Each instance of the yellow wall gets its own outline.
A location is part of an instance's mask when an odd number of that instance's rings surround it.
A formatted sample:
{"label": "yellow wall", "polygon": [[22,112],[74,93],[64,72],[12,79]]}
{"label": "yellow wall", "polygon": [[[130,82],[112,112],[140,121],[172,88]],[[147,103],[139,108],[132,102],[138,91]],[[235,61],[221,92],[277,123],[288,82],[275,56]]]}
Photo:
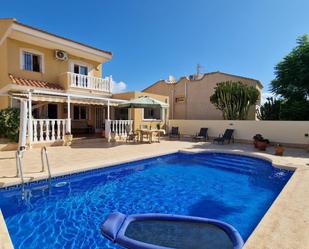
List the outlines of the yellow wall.
{"label": "yellow wall", "polygon": [[0,110],[3,109],[10,107],[10,98],[5,96],[0,96]]}
{"label": "yellow wall", "polygon": [[[56,59],[54,53],[56,52],[52,49],[49,49],[37,46],[27,43],[19,41],[10,38],[7,39],[8,59],[8,72],[15,76],[25,78],[37,80],[41,80],[54,83],[59,83],[59,76],[71,70],[69,67],[71,59],[72,60],[80,61],[91,65],[93,69],[89,73],[93,76],[98,77],[102,77],[102,73],[101,64],[96,62],[74,56],[69,54],[69,60],[65,61],[61,61]],[[32,49],[39,52],[44,54],[44,66],[45,70],[44,73],[38,72],[33,72],[22,70],[20,66],[20,54],[21,48]]]}
{"label": "yellow wall", "polygon": [[[137,108],[132,108],[128,111],[131,112],[131,117],[134,122],[133,127],[134,125],[134,130],[142,128],[141,127],[141,125],[146,125],[149,127],[153,128],[157,128],[157,124],[159,123],[161,128],[165,129],[165,121],[163,120],[159,121],[161,122],[155,121],[146,121],[142,119],[143,117],[143,109]],[[128,100],[137,98],[141,96],[148,96],[155,99],[168,104],[169,100],[168,96],[166,96],[154,94],[142,92],[128,92],[124,93],[115,94],[111,97],[118,99],[121,99]]]}
{"label": "yellow wall", "polygon": [[10,80],[8,76],[8,61],[7,44],[7,40],[5,40],[0,46],[0,82],[0,89],[6,85],[10,82]]}

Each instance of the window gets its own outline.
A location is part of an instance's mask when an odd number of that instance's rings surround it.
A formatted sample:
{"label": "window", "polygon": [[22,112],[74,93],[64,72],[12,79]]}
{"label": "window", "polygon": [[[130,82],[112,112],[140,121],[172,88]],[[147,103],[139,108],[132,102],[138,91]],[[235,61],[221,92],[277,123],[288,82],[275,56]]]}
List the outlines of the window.
{"label": "window", "polygon": [[159,108],[144,108],[144,120],[160,120],[161,118],[161,108],[157,107]]}
{"label": "window", "polygon": [[78,106],[74,105],[74,109],[73,111],[74,115],[73,113],[74,120],[86,120],[88,115],[87,114],[87,107],[85,106]]}
{"label": "window", "polygon": [[176,103],[181,103],[185,102],[185,97],[183,96],[179,96],[181,97],[176,97],[175,100]]}
{"label": "window", "polygon": [[23,64],[23,69],[29,71],[38,72],[42,72],[42,56],[37,54],[32,53],[25,51],[23,51],[23,58],[22,56]]}
{"label": "window", "polygon": [[88,75],[88,68],[87,66],[77,65],[79,64],[74,64],[74,73],[84,75]]}
{"label": "window", "polygon": [[14,108],[20,108],[20,101],[17,99],[12,98],[11,101],[11,107]]}

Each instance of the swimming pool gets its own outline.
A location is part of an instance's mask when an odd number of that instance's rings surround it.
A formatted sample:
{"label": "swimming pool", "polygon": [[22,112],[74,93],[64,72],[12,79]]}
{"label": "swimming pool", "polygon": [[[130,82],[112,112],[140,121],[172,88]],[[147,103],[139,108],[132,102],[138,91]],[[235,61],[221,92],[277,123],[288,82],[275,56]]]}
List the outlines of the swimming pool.
{"label": "swimming pool", "polygon": [[197,216],[218,219],[233,225],[246,240],[291,176],[292,172],[272,167],[270,162],[250,157],[218,153],[190,154],[177,153],[168,155],[134,162],[53,179],[52,183],[53,187],[49,190],[34,189],[43,183],[34,183],[26,187],[32,189],[31,196],[27,202],[21,201],[19,188],[15,187],[0,191],[0,207],[2,211],[15,248],[120,248],[103,238],[100,232],[100,226],[110,212],[118,211],[126,214],[143,213],[168,213]]}

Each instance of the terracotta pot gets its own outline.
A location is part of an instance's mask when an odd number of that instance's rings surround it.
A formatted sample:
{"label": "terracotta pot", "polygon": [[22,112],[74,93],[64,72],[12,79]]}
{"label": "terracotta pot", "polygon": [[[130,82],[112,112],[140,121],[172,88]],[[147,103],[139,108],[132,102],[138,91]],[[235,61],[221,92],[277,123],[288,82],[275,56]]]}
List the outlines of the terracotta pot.
{"label": "terracotta pot", "polygon": [[282,156],[284,152],[284,150],[285,150],[283,146],[276,146],[275,149],[275,155]]}
{"label": "terracotta pot", "polygon": [[256,148],[262,151],[265,151],[267,146],[267,142],[261,141],[256,141]]}
{"label": "terracotta pot", "polygon": [[64,138],[64,145],[66,146],[70,146],[72,143],[73,139],[73,135],[71,134],[69,135],[65,135]]}
{"label": "terracotta pot", "polygon": [[254,140],[253,145],[254,143],[254,148],[257,148],[257,140]]}

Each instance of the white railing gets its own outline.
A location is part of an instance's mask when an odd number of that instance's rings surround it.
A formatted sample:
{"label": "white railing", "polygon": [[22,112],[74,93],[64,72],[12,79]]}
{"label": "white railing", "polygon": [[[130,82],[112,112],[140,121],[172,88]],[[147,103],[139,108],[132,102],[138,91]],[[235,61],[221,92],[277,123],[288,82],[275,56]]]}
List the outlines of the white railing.
{"label": "white railing", "polygon": [[119,139],[123,138],[127,136],[127,132],[126,128],[128,125],[129,129],[128,128],[130,134],[131,133],[133,129],[133,120],[105,120],[105,135],[108,141],[110,141],[112,137],[115,139]]}
{"label": "white railing", "polygon": [[78,74],[70,72],[67,72],[68,76],[69,84],[72,87],[87,89],[100,91],[109,92],[109,94],[112,90],[111,86],[112,78],[112,77],[101,78]]}
{"label": "white railing", "polygon": [[59,141],[64,140],[64,136],[66,131],[67,119],[32,119],[33,136],[31,140],[32,143],[39,143],[48,142]]}

